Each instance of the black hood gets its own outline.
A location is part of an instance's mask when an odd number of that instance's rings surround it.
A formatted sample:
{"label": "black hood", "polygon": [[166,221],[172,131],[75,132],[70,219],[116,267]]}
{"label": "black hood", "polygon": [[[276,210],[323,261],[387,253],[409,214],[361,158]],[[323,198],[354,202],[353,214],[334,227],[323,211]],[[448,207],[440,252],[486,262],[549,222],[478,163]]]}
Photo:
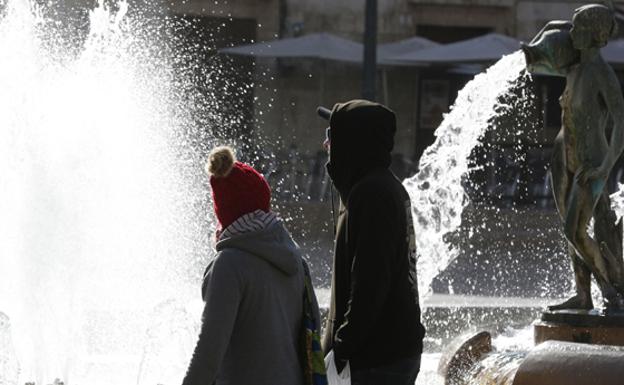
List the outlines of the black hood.
{"label": "black hood", "polygon": [[371,170],[378,167],[388,168],[391,163],[391,154],[394,144],[394,137],[396,130],[396,120],[394,112],[380,104],[364,100],[352,100],[347,102],[335,104],[331,112],[330,121],[330,157],[326,167],[334,184],[345,202],[353,185]]}

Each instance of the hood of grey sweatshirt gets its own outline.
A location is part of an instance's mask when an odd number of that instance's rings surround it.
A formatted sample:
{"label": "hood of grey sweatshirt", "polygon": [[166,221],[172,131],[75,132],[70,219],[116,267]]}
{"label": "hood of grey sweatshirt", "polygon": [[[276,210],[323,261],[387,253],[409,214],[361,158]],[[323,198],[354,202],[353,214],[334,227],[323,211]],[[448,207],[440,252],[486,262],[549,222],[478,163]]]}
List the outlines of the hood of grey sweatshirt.
{"label": "hood of grey sweatshirt", "polygon": [[304,301],[305,280],[303,263],[296,245],[280,220],[259,229],[222,238],[216,245],[218,253],[208,266],[202,286],[202,295],[205,302],[199,339],[183,385],[213,384],[220,385],[304,385],[299,354]]}
{"label": "hood of grey sweatshirt", "polygon": [[301,265],[301,255],[298,246],[286,229],[282,221],[280,220],[263,229],[234,236],[218,241],[216,245],[216,250],[221,251],[232,248],[241,250],[265,260],[278,270],[289,276],[295,275],[300,271]]}

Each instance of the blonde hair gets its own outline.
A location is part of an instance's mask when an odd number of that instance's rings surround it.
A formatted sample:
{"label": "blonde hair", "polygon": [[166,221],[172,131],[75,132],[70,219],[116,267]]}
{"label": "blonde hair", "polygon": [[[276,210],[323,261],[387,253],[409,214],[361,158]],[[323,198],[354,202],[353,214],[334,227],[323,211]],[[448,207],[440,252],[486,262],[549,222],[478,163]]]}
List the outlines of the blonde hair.
{"label": "blonde hair", "polygon": [[208,160],[205,166],[205,169],[208,175],[219,178],[227,176],[231,171],[236,160],[233,149],[227,146],[220,146],[213,149],[208,156]]}

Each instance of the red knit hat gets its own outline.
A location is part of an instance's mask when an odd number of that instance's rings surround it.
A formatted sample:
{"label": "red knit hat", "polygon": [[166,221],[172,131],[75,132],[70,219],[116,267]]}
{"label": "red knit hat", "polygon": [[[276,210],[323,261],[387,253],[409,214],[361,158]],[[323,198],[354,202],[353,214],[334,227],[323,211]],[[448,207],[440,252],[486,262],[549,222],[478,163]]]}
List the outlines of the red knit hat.
{"label": "red knit hat", "polygon": [[215,213],[222,229],[226,228],[241,216],[259,209],[266,212],[270,212],[270,204],[271,190],[265,178],[252,167],[244,163],[236,161],[232,148],[221,146],[212,150],[209,156],[209,160],[206,168],[210,176],[210,182],[212,189],[212,195]]}

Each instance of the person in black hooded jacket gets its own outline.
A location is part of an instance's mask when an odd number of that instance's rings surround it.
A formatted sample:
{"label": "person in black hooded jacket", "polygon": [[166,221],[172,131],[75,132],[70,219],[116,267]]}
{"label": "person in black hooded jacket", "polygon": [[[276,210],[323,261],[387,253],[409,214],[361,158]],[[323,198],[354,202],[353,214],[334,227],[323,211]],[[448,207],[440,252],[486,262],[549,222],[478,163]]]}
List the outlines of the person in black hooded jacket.
{"label": "person in black hooded jacket", "polygon": [[326,166],[332,181],[340,196],[340,208],[336,227],[335,252],[333,267],[331,303],[323,341],[324,354],[333,349],[337,369],[341,370],[349,361],[352,385],[377,384],[413,385],[419,370],[423,339],[425,331],[421,323],[416,270],[416,248],[409,196],[401,183],[389,169],[396,128],[395,114],[383,105],[363,100],[353,100],[345,103],[337,103],[331,111],[320,106],[317,113],[330,121],[326,145],[329,151],[329,161]]}

